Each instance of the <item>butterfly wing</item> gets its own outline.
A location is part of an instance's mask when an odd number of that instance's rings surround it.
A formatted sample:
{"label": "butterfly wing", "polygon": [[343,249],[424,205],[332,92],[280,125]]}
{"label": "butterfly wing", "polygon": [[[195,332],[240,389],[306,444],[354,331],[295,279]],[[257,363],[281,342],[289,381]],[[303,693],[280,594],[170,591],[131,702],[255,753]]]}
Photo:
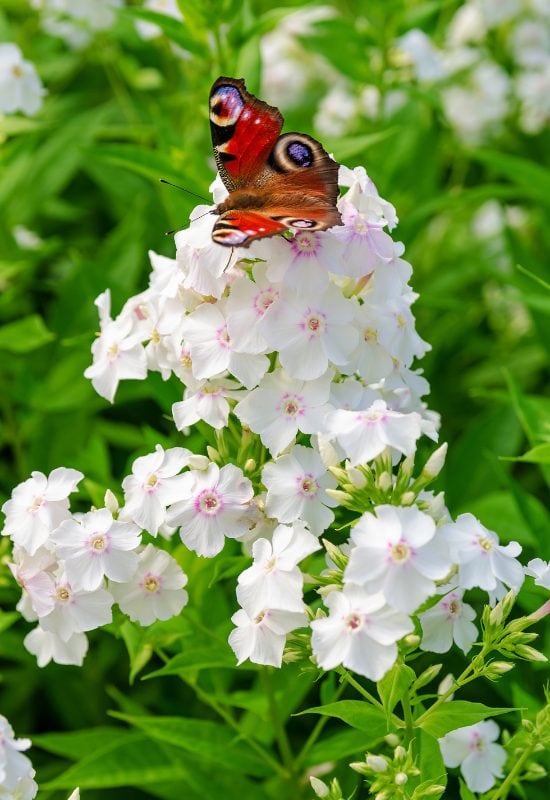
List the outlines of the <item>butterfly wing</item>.
{"label": "butterfly wing", "polygon": [[269,214],[251,211],[231,210],[222,214],[215,224],[212,233],[212,237],[215,242],[227,246],[248,246],[253,239],[274,235],[284,231],[288,228],[284,223],[274,218]]}

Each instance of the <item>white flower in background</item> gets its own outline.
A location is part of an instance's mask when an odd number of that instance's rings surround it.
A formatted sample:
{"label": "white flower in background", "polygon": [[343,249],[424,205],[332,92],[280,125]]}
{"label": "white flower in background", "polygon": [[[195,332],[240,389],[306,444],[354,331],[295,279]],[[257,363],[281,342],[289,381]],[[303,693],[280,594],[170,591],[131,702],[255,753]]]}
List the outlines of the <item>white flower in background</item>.
{"label": "white flower in background", "polygon": [[179,499],[181,490],[186,482],[183,475],[178,474],[189,464],[190,451],[185,448],[176,447],[165,450],[158,444],[153,453],[135,459],[132,466],[132,474],[124,478],[122,485],[125,501],[124,518],[129,518],[155,537],[161,525],[166,523],[166,507]]}
{"label": "white flower in background", "polygon": [[216,429],[220,429],[227,426],[230,409],[228,399],[239,399],[242,395],[240,384],[228,377],[222,377],[200,381],[196,387],[186,389],[184,393],[184,399],[172,405],[172,413],[176,427],[180,431],[194,424],[199,420],[203,420]]}
{"label": "white flower in background", "polygon": [[450,85],[442,91],[441,95],[446,116],[458,135],[467,142],[477,143],[488,133],[498,129],[509,110],[510,79],[505,71],[497,64],[485,59],[471,70],[464,85]]}
{"label": "white flower in background", "polygon": [[112,402],[120,380],[125,379],[143,380],[147,375],[146,353],[141,343],[142,333],[133,331],[134,325],[132,317],[128,315],[112,320],[110,316],[110,291],[107,290],[96,298],[95,304],[99,309],[101,333],[92,346],[93,362],[84,372],[85,377],[90,378],[94,388],[99,395]]}
{"label": "white flower in background", "polygon": [[324,601],[330,612],[328,617],[317,619],[310,623],[313,630],[312,639],[312,649],[318,664],[324,670],[333,669],[340,664],[351,670],[372,680],[379,680],[395,663],[398,652],[396,642],[414,629],[412,621],[404,614],[389,608],[382,594],[369,594],[359,586],[348,583],[343,590],[330,592]]}
{"label": "white flower in background", "polygon": [[430,82],[440,80],[446,76],[446,72],[443,55],[433,44],[431,40],[424,32],[419,29],[412,29],[398,39],[397,44],[398,48],[409,58],[414,70],[416,76],[420,82]]}
{"label": "white flower in background", "polygon": [[365,587],[370,593],[381,592],[391,607],[410,614],[436,590],[435,580],[444,579],[451,567],[447,545],[442,535],[436,531],[436,527],[432,518],[415,507],[399,507],[384,505],[375,509],[376,514],[366,512],[352,529],[350,557],[344,573],[344,581],[351,581]]}
{"label": "white flower in background", "polygon": [[62,38],[70,47],[78,49],[87,45],[90,41],[95,32],[111,28],[116,19],[116,9],[122,6],[122,0],[31,0],[32,6],[41,12],[41,21],[43,29],[50,35]]}
{"label": "white flower in background", "polygon": [[271,307],[260,323],[262,333],[272,348],[278,350],[281,364],[291,377],[306,380],[312,380],[324,374],[331,362],[337,365],[345,364],[358,339],[357,331],[349,325],[355,312],[354,302],[345,298],[336,286],[330,285],[324,292],[316,295],[316,286],[311,286],[311,293],[306,297],[284,290],[278,302]]}
{"label": "white flower in background", "polygon": [[252,663],[281,667],[284,648],[287,634],[295,629],[306,625],[306,618],[305,613],[270,609],[264,609],[251,617],[244,609],[240,609],[230,618],[236,627],[229,635],[228,641],[238,660],[238,665],[249,659]]}
{"label": "white flower in background", "polygon": [[462,727],[448,733],[443,737],[438,739],[445,765],[449,767],[459,767],[466,784],[471,791],[478,793],[487,792],[495,783],[497,778],[503,777],[503,767],[507,758],[507,753],[501,745],[495,744],[500,732],[499,726],[492,720],[487,720],[471,726]]}
{"label": "white flower in background", "polygon": [[525,574],[534,578],[534,584],[543,587],[550,590],[550,562],[546,562],[539,558],[536,558],[529,561],[527,565],[524,569]]}
{"label": "white flower in background", "polygon": [[[0,715],[0,795],[9,798],[26,800],[35,796],[37,787],[33,780],[35,772],[29,758],[23,755],[22,751],[29,749],[32,743],[29,739],[15,739],[13,729],[5,716]],[[20,791],[23,787],[22,782],[28,782],[24,793]]]}
{"label": "white flower in background", "polygon": [[332,137],[343,136],[348,130],[357,110],[357,100],[348,89],[345,83],[341,82],[332,86],[320,101],[314,120],[315,127],[323,136]]}
{"label": "white flower in background", "polygon": [[223,549],[225,536],[238,539],[246,534],[249,528],[246,512],[254,494],[250,480],[244,477],[242,471],[231,463],[220,468],[212,462],[205,471],[191,470],[185,474],[185,483],[181,488],[180,495],[181,499],[169,508],[167,521],[171,525],[180,527],[180,536],[184,544],[201,556],[212,557]]}
{"label": "white flower in background", "polygon": [[414,452],[416,443],[422,432],[420,415],[415,412],[405,414],[389,409],[383,400],[376,400],[365,410],[353,410],[341,409],[328,413],[326,421],[327,430],[343,449],[352,466],[370,461],[384,451],[387,445],[406,456]]}
{"label": "white flower in background", "polygon": [[193,374],[198,380],[214,377],[228,369],[245,387],[250,388],[256,385],[268,368],[269,362],[265,355],[241,353],[235,351],[229,332],[223,300],[215,304],[205,303],[185,318],[183,325],[183,335],[189,347],[192,363]]}
{"label": "white flower in background", "polygon": [[63,561],[67,581],[76,590],[94,591],[101,586],[105,577],[117,582],[125,582],[131,578],[137,567],[137,555],[135,551],[141,542],[140,528],[132,522],[122,522],[113,519],[111,512],[104,508],[83,514],[78,520],[72,519],[65,520],[52,535],[51,539],[55,546],[56,553]]}
{"label": "white flower in background", "polygon": [[550,59],[550,28],[539,21],[531,20],[525,20],[516,26],[512,32],[511,37],[511,49],[517,63],[522,66],[528,68],[544,67]]}
{"label": "white flower in background", "polygon": [[510,20],[516,16],[521,11],[523,4],[523,0],[476,0],[481,9],[484,18],[486,23],[489,28],[497,26]]}
{"label": "white flower in background", "polygon": [[240,604],[252,616],[267,608],[299,612],[303,611],[302,589],[303,585],[303,576],[297,565],[307,556],[321,548],[319,540],[309,532],[303,523],[297,522],[293,525],[280,525],[275,529],[271,542],[266,539],[257,539],[252,546],[253,564],[238,576],[237,598]]}
{"label": "white flower in background", "polygon": [[369,217],[374,220],[384,220],[390,232],[399,223],[395,208],[391,203],[381,198],[374,183],[368,176],[364,167],[359,166],[352,169],[340,164],[338,181],[339,185],[349,187],[348,191],[338,202],[340,207],[347,203],[351,203],[364,213],[368,213]]}
{"label": "white flower in background", "polygon": [[327,470],[319,454],[311,448],[296,445],[288,453],[265,465],[262,474],[262,480],[267,489],[266,513],[284,524],[300,519],[305,522],[313,534],[319,535],[330,525],[334,518],[334,513],[329,509],[337,504],[325,491],[336,487],[336,480]]}
{"label": "white flower in background", "polygon": [[520,125],[526,133],[535,134],[543,130],[550,122],[550,57],[540,69],[522,72],[516,78],[515,86],[520,104]]}
{"label": "white flower in background", "polygon": [[367,384],[377,382],[384,378],[391,373],[394,363],[391,355],[380,342],[380,334],[382,326],[388,322],[380,315],[380,306],[365,302],[357,307],[354,323],[359,331],[360,337],[356,348],[350,356],[350,363],[355,373],[356,370]]}
{"label": "white flower in background", "polygon": [[156,620],[165,620],[177,615],[188,602],[188,594],[183,588],[187,583],[187,577],[175,559],[166,552],[148,544],[140,554],[138,568],[132,579],[126,583],[109,583],[109,588],[121,610],[129,616],[131,620],[136,621],[143,625],[150,625]]}
{"label": "white flower in background", "polygon": [[37,470],[31,473],[32,477],[20,484],[13,490],[11,498],[1,508],[6,517],[2,535],[10,536],[15,544],[23,548],[31,555],[46,543],[52,531],[64,520],[70,517],[68,495],[75,491],[77,484],[84,478],[83,474],[73,469],[57,468],[47,476]]}
{"label": "white flower in background", "polygon": [[470,43],[481,43],[485,38],[487,30],[481,9],[474,0],[465,3],[459,7],[452,18],[448,28],[446,38],[448,46],[452,48],[461,46]]}
{"label": "white flower in background", "polygon": [[235,406],[235,415],[253,431],[259,434],[264,445],[275,455],[284,450],[294,439],[298,431],[311,434],[324,431],[324,419],[329,408],[328,404],[331,376],[330,372],[312,381],[302,381],[291,378],[280,369],[263,377],[261,384]]}
{"label": "white flower in background", "polygon": [[42,629],[55,634],[66,643],[76,633],[83,633],[102,626],[111,622],[113,597],[109,592],[102,588],[93,591],[79,590],[73,590],[64,575],[56,583],[54,596],[55,604],[53,610],[39,620]]}
{"label": "white flower in background", "polygon": [[[156,12],[173,18],[182,21],[183,17],[180,9],[177,0],[146,0],[143,4],[144,9]],[[159,26],[153,23],[138,19],[135,24],[140,37],[146,40],[155,38],[163,34]]]}
{"label": "white flower in background", "polygon": [[55,633],[45,630],[40,625],[27,634],[24,640],[24,645],[28,652],[36,657],[38,666],[42,668],[52,661],[57,664],[66,665],[82,666],[85,657],[88,649],[88,639],[84,633],[73,633],[66,641]]}
{"label": "white flower in background", "polygon": [[420,646],[422,650],[438,653],[448,652],[454,642],[465,654],[469,651],[473,643],[477,639],[478,631],[472,621],[476,615],[474,609],[463,601],[464,590],[454,588],[449,591],[449,587],[442,587],[439,592],[447,591],[444,597],[434,606],[427,611],[419,615],[423,635]]}
{"label": "white flower in background", "polygon": [[465,590],[476,587],[492,592],[496,590],[500,581],[518,593],[524,579],[523,569],[516,557],[521,553],[522,547],[516,542],[511,542],[505,546],[501,546],[497,535],[485,527],[470,512],[459,516],[455,522],[441,527],[440,532],[448,544],[453,561],[458,564],[458,585]]}
{"label": "white flower in background", "polygon": [[33,64],[23,58],[23,54],[17,45],[10,43],[2,43],[0,47],[0,113],[12,114],[18,111],[30,116],[36,114],[42,106],[42,99],[46,92]]}

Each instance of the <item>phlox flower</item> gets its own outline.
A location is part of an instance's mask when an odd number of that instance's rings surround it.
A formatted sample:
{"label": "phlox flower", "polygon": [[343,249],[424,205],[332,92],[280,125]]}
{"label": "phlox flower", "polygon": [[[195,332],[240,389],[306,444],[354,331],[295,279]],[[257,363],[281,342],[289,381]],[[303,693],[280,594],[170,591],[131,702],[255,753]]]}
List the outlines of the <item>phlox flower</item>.
{"label": "phlox flower", "polygon": [[20,49],[15,43],[0,43],[0,113],[11,114],[19,111],[30,116],[36,114],[42,106],[42,99],[46,92],[33,64],[24,59]]}
{"label": "phlox flower", "polygon": [[394,206],[380,196],[374,183],[368,176],[364,167],[360,166],[352,169],[340,164],[338,183],[342,186],[350,187],[344,196],[340,199],[340,203],[349,202],[353,204],[359,209],[369,213],[370,218],[384,221],[390,231],[398,224],[397,214]]}
{"label": "phlox flower", "polygon": [[438,603],[427,611],[419,615],[419,619],[423,634],[420,648],[426,651],[438,653],[448,652],[454,641],[463,652],[467,654],[478,635],[478,630],[472,622],[475,618],[475,610],[470,606],[462,601],[464,591],[456,588],[443,587],[438,591],[447,593]]}
{"label": "phlox flower", "polygon": [[525,574],[535,578],[534,583],[545,588],[550,589],[550,562],[546,562],[539,558],[536,558],[529,561],[527,565],[524,569]]}
{"label": "phlox flower", "polygon": [[448,544],[453,561],[458,564],[458,585],[466,590],[476,586],[491,593],[497,589],[501,581],[516,592],[520,589],[524,579],[523,568],[516,558],[523,548],[516,542],[511,542],[505,546],[500,545],[497,535],[483,526],[472,514],[466,513],[459,516],[456,522],[443,526],[440,530]]}
{"label": "phlox flower", "polygon": [[170,353],[171,349],[171,336],[178,336],[184,316],[185,310],[178,298],[168,298],[156,295],[150,298],[148,302],[141,305],[138,310],[143,317],[141,327],[143,339],[147,341],[145,351],[148,369],[160,372],[164,380],[168,379],[171,373]]}
{"label": "phlox flower", "polygon": [[459,767],[466,784],[471,791],[478,793],[486,792],[494,786],[496,779],[503,777],[503,767],[507,758],[506,750],[495,742],[500,733],[499,726],[492,720],[488,720],[453,730],[438,740],[445,765],[449,767]]}
{"label": "phlox flower", "polygon": [[265,264],[257,264],[253,267],[253,281],[244,275],[232,283],[229,297],[226,303],[228,333],[237,350],[246,353],[265,353],[268,349],[267,343],[261,332],[258,323],[275,301],[279,299],[281,287],[274,281],[267,278]]}
{"label": "phlox flower", "polygon": [[15,790],[20,780],[25,777],[34,777],[34,771],[30,759],[21,753],[31,747],[31,741],[27,739],[16,739],[12,727],[5,716],[0,715],[0,791],[11,792]]}
{"label": "phlox flower", "polygon": [[64,567],[67,580],[74,589],[92,592],[100,587],[105,576],[116,582],[123,582],[129,580],[137,568],[137,554],[134,552],[141,542],[140,529],[132,522],[123,522],[113,519],[111,512],[104,508],[83,514],[79,519],[69,519],[62,522],[51,538],[55,546],[56,553],[64,562]]}
{"label": "phlox flower", "polygon": [[132,466],[132,474],[124,478],[122,485],[125,500],[124,517],[129,518],[155,537],[161,525],[166,522],[166,508],[180,497],[180,489],[185,483],[184,476],[178,473],[188,465],[190,451],[185,448],[175,447],[165,451],[161,445],[156,445],[155,452],[136,459]]}
{"label": "phlox flower", "polygon": [[386,221],[359,210],[350,202],[344,199],[339,205],[342,215],[342,225],[332,228],[329,243],[327,257],[332,259],[331,271],[358,279],[371,272],[379,265],[391,261],[394,255],[393,240],[383,229]]}
{"label": "phlox flower", "polygon": [[313,534],[319,535],[334,521],[334,513],[329,509],[337,504],[325,491],[329,488],[334,489],[337,485],[333,476],[327,470],[319,454],[312,449],[297,444],[288,453],[265,465],[262,474],[262,481],[267,488],[266,513],[284,524],[300,519],[304,520]]}
{"label": "phlox flower", "polygon": [[408,292],[407,294],[385,301],[383,305],[378,307],[378,318],[380,322],[379,333],[380,343],[394,359],[398,360],[404,366],[410,366],[414,358],[421,358],[431,347],[428,343],[424,342],[416,331],[414,317],[410,309],[411,305],[417,297],[416,293]]}
{"label": "phlox flower", "polygon": [[264,241],[258,240],[252,244],[252,255],[261,257],[267,261],[267,276],[271,282],[284,285],[300,294],[307,295],[313,285],[319,291],[325,290],[329,284],[329,270],[337,272],[342,255],[342,248],[328,246],[331,239],[331,233],[308,231],[299,231],[291,238],[276,237]]}
{"label": "phlox flower", "polygon": [[55,583],[54,608],[48,614],[40,618],[40,625],[42,629],[56,635],[66,643],[76,633],[82,633],[102,626],[111,622],[113,597],[109,592],[102,588],[98,588],[94,591],[74,590],[63,575]]}
{"label": "phlox flower", "polygon": [[275,609],[299,612],[303,611],[302,589],[303,585],[303,576],[297,565],[303,559],[321,547],[317,538],[307,531],[304,523],[296,522],[293,526],[280,525],[275,529],[271,542],[266,539],[257,539],[252,546],[253,564],[238,576],[237,599],[250,615],[256,615],[263,609]]}
{"label": "phlox flower", "polygon": [[96,299],[95,304],[99,308],[101,333],[92,346],[93,362],[84,372],[85,377],[90,378],[94,388],[99,395],[112,402],[120,380],[125,379],[143,380],[147,374],[146,354],[141,342],[142,333],[134,331],[134,322],[131,316],[125,315],[113,320],[110,316],[110,292],[107,290]]}
{"label": "phlox flower", "polygon": [[85,657],[88,649],[88,639],[84,633],[73,633],[66,641],[56,633],[44,629],[39,625],[25,636],[23,643],[28,652],[36,657],[38,666],[42,668],[52,661],[57,664],[66,665],[82,666]]}
{"label": "phlox flower", "polygon": [[150,625],[156,620],[165,620],[177,615],[187,603],[189,594],[183,589],[187,582],[187,577],[175,559],[166,552],[149,543],[139,555],[139,564],[137,570],[131,580],[125,583],[109,583],[109,588],[122,611],[128,615],[132,621],[136,621],[143,625]]}
{"label": "phlox flower", "polygon": [[351,369],[347,368],[345,371],[357,371],[366,383],[376,383],[391,373],[393,366],[393,358],[381,343],[381,336],[380,331],[386,321],[380,316],[378,307],[366,302],[357,307],[354,323],[359,332],[359,340],[356,348],[350,356],[350,363]]}
{"label": "phlox flower", "polygon": [[250,388],[256,385],[268,368],[269,362],[265,355],[241,353],[236,352],[229,334],[223,301],[214,304],[203,303],[183,321],[183,335],[189,347],[192,363],[193,374],[198,379],[212,378],[227,370],[233,374],[245,387]]}
{"label": "phlox flower", "polygon": [[52,471],[47,478],[42,472],[36,471],[31,473],[32,477],[20,484],[13,490],[11,498],[3,504],[2,511],[6,517],[2,535],[10,536],[15,543],[32,555],[47,541],[52,531],[64,520],[70,517],[68,495],[75,491],[77,485],[84,476],[80,471],[60,467]]}
{"label": "phlox flower", "polygon": [[186,388],[183,400],[172,405],[172,413],[176,427],[179,431],[194,424],[199,420],[203,420],[216,429],[220,429],[227,426],[230,408],[228,399],[237,399],[241,398],[240,385],[229,377],[219,377],[198,382],[197,386]]}
{"label": "phlox flower", "polygon": [[328,617],[317,619],[310,623],[312,630],[312,649],[318,664],[323,670],[330,670],[341,664],[356,673],[377,681],[395,664],[398,652],[396,642],[414,629],[412,621],[404,614],[389,607],[381,593],[369,595],[365,590],[355,584],[347,584],[343,590],[330,592],[324,601],[330,612]]}
{"label": "phlox flower", "polygon": [[345,298],[339,289],[332,284],[320,294],[317,286],[313,284],[306,296],[287,290],[283,291],[278,302],[273,304],[260,323],[262,333],[272,348],[278,351],[281,364],[289,375],[297,379],[312,380],[319,377],[326,372],[330,362],[340,366],[346,363],[358,340],[357,331],[350,326],[355,310],[354,302]]}
{"label": "phlox flower", "polygon": [[248,532],[248,521],[246,512],[254,493],[250,480],[244,477],[242,471],[231,463],[220,468],[216,463],[211,463],[205,471],[190,470],[185,476],[185,482],[180,491],[181,500],[173,504],[168,511],[168,524],[180,527],[180,536],[184,544],[201,556],[212,557],[223,549],[224,537],[238,538]]}
{"label": "phlox flower", "polygon": [[240,609],[230,618],[236,627],[229,635],[228,641],[238,660],[238,666],[247,659],[257,664],[281,667],[284,648],[286,641],[286,635],[297,628],[305,626],[306,622],[306,617],[304,613],[292,611],[265,609],[251,616],[243,609]]}
{"label": "phlox flower", "polygon": [[214,206],[199,205],[192,212],[189,227],[176,233],[175,237],[177,261],[183,274],[183,288],[190,289],[204,296],[221,297],[227,285],[228,279],[228,270],[238,259],[236,252],[229,252],[213,242],[211,236],[216,217],[208,212],[213,211]]}
{"label": "phlox flower", "polygon": [[54,608],[54,601],[53,597],[55,590],[54,573],[58,566],[57,560],[54,554],[44,547],[39,549],[31,556],[23,549],[15,546],[13,554],[14,562],[8,565],[15,579],[24,592],[17,606],[18,610],[27,621],[34,621],[37,617],[44,616]]}
{"label": "phlox flower", "polygon": [[329,413],[326,419],[327,430],[343,449],[352,466],[370,461],[381,453],[388,446],[407,456],[414,452],[416,443],[422,432],[420,415],[415,412],[405,414],[389,409],[384,401],[379,399],[363,410],[353,410],[339,409]]}
{"label": "phlox flower", "polygon": [[444,578],[452,567],[446,543],[442,535],[436,532],[436,527],[432,518],[415,507],[397,507],[383,504],[375,509],[375,514],[366,512],[352,529],[351,540],[352,545],[348,563],[344,573],[344,580],[362,585],[370,592],[381,592],[390,606],[406,613],[411,613],[436,590],[435,581]]}
{"label": "phlox flower", "polygon": [[265,375],[259,386],[238,403],[235,409],[235,415],[255,432],[259,434],[264,445],[275,455],[284,450],[294,439],[299,429],[304,433],[322,432],[324,426],[324,418],[329,408],[328,403],[331,378],[330,372],[312,381],[304,381],[291,378],[281,369]]}

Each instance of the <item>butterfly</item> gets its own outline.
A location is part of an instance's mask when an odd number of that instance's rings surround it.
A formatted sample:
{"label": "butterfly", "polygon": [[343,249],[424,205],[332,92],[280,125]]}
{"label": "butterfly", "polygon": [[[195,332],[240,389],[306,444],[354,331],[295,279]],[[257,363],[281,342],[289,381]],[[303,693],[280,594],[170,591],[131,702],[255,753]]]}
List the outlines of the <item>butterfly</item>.
{"label": "butterfly", "polygon": [[284,119],[278,109],[258,99],[247,91],[244,80],[220,76],[212,86],[209,102],[210,120],[214,153],[220,176],[230,195],[212,211],[219,215],[212,232],[214,242],[227,246],[248,246],[253,240],[274,235],[289,230],[325,230],[342,222],[335,204],[338,196],[338,164],[330,158],[319,142],[307,135],[293,132],[280,135]]}

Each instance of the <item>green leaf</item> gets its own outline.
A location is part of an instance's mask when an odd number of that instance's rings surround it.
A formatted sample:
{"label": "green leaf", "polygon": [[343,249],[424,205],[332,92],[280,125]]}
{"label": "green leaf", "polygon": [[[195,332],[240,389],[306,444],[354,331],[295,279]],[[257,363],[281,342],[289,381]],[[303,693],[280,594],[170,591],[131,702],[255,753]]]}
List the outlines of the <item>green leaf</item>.
{"label": "green leaf", "polygon": [[[110,144],[108,145],[99,145],[88,150],[89,157],[93,159],[99,159],[128,169],[157,183],[163,178],[175,183],[180,183],[182,179],[182,173],[174,168],[173,162],[165,155],[156,151],[134,145],[118,144]],[[190,185],[189,190],[198,192],[200,188]],[[211,202],[205,197],[204,202]]]}
{"label": "green leaf", "polygon": [[339,718],[352,727],[369,733],[375,738],[380,738],[387,734],[388,726],[385,713],[382,709],[375,708],[366,702],[354,700],[343,700],[337,702],[310,708],[297,715],[310,714]]}
{"label": "green leaf", "polygon": [[114,717],[124,720],[135,727],[141,729],[146,735],[216,762],[225,769],[257,776],[265,776],[271,774],[271,770],[247,744],[238,738],[234,731],[224,725],[211,721],[174,717],[132,716],[116,713]]}
{"label": "green leaf", "polygon": [[202,37],[196,37],[192,36],[187,25],[183,22],[174,18],[155,11],[141,8],[126,8],[120,13],[155,24],[165,33],[167,37],[184,49],[198,56],[204,56],[207,51],[207,41]]}
{"label": "green leaf", "polygon": [[550,204],[550,171],[529,159],[485,149],[471,152],[473,157],[492,168],[497,172],[503,175],[524,189],[532,196],[546,204]]}
{"label": "green leaf", "polygon": [[10,612],[0,611],[0,634],[7,630],[20,619],[20,615],[17,611]]}
{"label": "green leaf", "polygon": [[361,154],[369,148],[395,135],[400,130],[397,125],[392,127],[375,133],[343,138],[336,140],[333,145],[327,144],[328,150],[333,150],[339,159],[343,160],[351,158]]}
{"label": "green leaf", "polygon": [[194,648],[177,655],[169,661],[160,669],[150,673],[145,676],[146,679],[155,678],[167,675],[179,675],[204,669],[217,668],[235,669],[235,658],[232,652],[225,650],[216,650],[210,647],[206,648]]}
{"label": "green leaf", "polygon": [[445,786],[447,782],[447,771],[442,756],[438,740],[423,730],[420,730],[419,750],[420,754],[419,765],[421,773],[420,777],[421,781],[431,782]]}
{"label": "green leaf", "polygon": [[459,779],[460,800],[477,800],[476,796],[467,786],[462,779]]}
{"label": "green leaf", "polygon": [[387,715],[389,716],[397,704],[403,697],[405,693],[415,679],[415,672],[407,665],[396,663],[392,669],[377,683],[377,689]]}
{"label": "green leaf", "polygon": [[47,752],[73,760],[82,759],[98,749],[104,748],[107,742],[111,747],[128,738],[128,731],[122,728],[101,726],[88,730],[72,731],[68,733],[53,733],[33,735],[33,746],[39,747]]}
{"label": "green leaf", "polygon": [[532,448],[521,456],[515,457],[510,457],[503,460],[508,460],[540,464],[550,464],[550,442],[545,442]]}
{"label": "green leaf", "polygon": [[55,336],[52,332],[47,329],[41,317],[35,314],[13,322],[4,325],[0,327],[0,349],[15,353],[27,353],[42,347],[53,340]]}
{"label": "green leaf", "polygon": [[425,718],[419,727],[436,738],[440,738],[450,731],[463,727],[473,725],[490,717],[508,713],[516,709],[510,708],[492,708],[481,703],[457,700],[444,703],[425,713]]}
{"label": "green leaf", "polygon": [[364,751],[372,748],[381,741],[382,736],[372,736],[368,733],[364,731],[349,729],[327,737],[317,743],[306,756],[304,762],[308,766],[312,766],[338,760],[344,758],[348,758],[354,754],[364,754]]}

